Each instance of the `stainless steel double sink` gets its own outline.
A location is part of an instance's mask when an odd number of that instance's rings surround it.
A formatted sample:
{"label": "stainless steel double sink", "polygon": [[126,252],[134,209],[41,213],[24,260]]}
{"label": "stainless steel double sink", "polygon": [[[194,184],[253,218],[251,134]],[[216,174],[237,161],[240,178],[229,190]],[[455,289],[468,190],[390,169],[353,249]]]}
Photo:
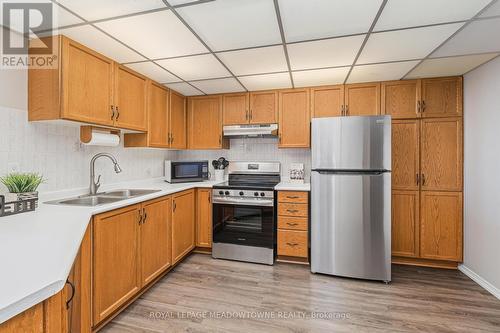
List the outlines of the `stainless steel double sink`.
{"label": "stainless steel double sink", "polygon": [[112,203],[149,194],[161,191],[162,190],[136,189],[122,189],[106,192],[98,193],[94,195],[85,195],[74,198],[63,199],[45,202],[47,204],[63,205],[86,206],[95,206]]}

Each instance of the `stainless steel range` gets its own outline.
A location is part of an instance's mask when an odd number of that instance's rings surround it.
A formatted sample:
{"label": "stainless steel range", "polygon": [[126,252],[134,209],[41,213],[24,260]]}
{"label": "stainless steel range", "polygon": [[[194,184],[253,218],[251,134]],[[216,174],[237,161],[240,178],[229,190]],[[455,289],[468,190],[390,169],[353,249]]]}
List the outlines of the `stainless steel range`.
{"label": "stainless steel range", "polygon": [[229,162],[229,181],[225,183],[214,186],[212,194],[213,210],[213,235],[212,256],[215,258],[245,261],[272,265],[274,263],[276,238],[275,207],[274,187],[280,182],[280,163],[274,162]]}

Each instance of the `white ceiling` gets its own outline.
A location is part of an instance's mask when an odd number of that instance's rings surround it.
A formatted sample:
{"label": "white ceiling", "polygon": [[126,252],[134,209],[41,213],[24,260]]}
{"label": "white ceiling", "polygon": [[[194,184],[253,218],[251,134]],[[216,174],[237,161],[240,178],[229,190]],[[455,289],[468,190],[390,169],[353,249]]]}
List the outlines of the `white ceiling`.
{"label": "white ceiling", "polygon": [[186,95],[282,88],[447,75],[461,75],[500,54],[500,0],[223,0],[53,0],[58,19],[53,33],[62,33]]}

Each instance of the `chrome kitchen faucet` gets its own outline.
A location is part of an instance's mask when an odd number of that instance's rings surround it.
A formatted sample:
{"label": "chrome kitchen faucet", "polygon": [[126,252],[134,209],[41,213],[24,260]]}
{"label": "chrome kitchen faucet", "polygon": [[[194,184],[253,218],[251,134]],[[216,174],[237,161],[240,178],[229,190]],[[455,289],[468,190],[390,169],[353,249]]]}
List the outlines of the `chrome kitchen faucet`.
{"label": "chrome kitchen faucet", "polygon": [[103,157],[108,157],[114,164],[114,169],[116,173],[118,173],[122,172],[122,170],[119,165],[115,157],[112,155],[108,153],[98,153],[91,159],[90,164],[90,185],[89,189],[90,191],[90,195],[94,195],[98,192],[97,191],[100,186],[100,181],[101,175],[98,175],[98,177],[96,181],[95,179],[95,162],[98,158]]}

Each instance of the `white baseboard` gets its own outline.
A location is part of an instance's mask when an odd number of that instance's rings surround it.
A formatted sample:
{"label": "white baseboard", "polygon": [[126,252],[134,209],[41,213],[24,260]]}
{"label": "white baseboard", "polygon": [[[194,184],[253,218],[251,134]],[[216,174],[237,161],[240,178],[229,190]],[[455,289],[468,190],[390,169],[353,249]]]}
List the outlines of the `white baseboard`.
{"label": "white baseboard", "polygon": [[496,287],[487,281],[469,268],[462,264],[458,266],[458,269],[467,276],[482,287],[489,292],[498,299],[500,299],[500,289]]}

